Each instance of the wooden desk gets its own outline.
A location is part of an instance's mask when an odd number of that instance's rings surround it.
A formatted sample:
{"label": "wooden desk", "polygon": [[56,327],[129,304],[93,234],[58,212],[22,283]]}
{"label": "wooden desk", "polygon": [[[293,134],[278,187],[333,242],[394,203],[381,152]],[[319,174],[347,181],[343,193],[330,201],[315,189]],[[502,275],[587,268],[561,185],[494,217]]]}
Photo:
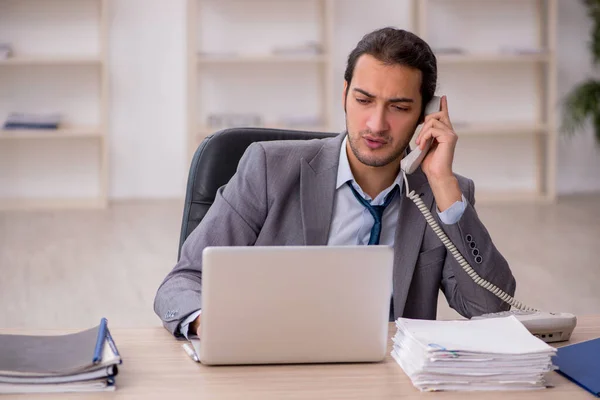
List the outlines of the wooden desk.
{"label": "wooden desk", "polygon": [[[115,399],[144,399],[157,398],[169,400],[200,399],[320,399],[420,399],[424,398],[457,399],[469,398],[502,399],[594,399],[595,397],[556,373],[550,373],[550,381],[556,386],[551,389],[535,391],[505,392],[450,392],[422,393],[413,387],[410,381],[398,364],[389,355],[384,362],[371,364],[345,364],[219,367],[208,367],[193,362],[181,348],[182,342],[176,340],[162,327],[145,329],[110,329],[124,361],[117,379],[117,390],[113,393],[0,396],[0,400],[11,398],[58,399],[72,398]],[[579,317],[577,327],[569,344],[600,337],[600,315]],[[395,326],[390,323],[390,334],[395,333]]]}

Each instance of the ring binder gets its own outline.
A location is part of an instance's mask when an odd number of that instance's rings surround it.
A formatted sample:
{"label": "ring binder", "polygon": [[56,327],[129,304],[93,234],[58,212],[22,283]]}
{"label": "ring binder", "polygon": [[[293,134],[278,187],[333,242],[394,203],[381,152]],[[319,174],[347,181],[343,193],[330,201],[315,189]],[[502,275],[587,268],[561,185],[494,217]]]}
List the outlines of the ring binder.
{"label": "ring binder", "polygon": [[98,335],[94,352],[93,363],[94,365],[100,362],[102,358],[102,353],[104,344],[106,339],[107,327],[107,322],[106,318],[102,318],[101,321],[98,332]]}

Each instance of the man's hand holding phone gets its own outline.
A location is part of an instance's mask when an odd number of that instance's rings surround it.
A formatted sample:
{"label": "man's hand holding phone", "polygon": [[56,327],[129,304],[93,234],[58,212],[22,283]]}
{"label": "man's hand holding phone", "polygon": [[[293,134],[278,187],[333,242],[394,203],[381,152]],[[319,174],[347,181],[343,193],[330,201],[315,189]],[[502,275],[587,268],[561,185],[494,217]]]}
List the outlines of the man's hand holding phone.
{"label": "man's hand holding phone", "polygon": [[421,164],[422,169],[426,176],[432,189],[438,208],[442,212],[448,208],[457,201],[461,201],[462,195],[458,182],[453,173],[452,166],[456,144],[459,138],[454,131],[449,117],[448,108],[447,97],[443,96],[440,103],[441,107],[440,111],[426,116],[421,130],[416,140],[416,144],[423,149],[428,140],[433,140],[430,149]]}

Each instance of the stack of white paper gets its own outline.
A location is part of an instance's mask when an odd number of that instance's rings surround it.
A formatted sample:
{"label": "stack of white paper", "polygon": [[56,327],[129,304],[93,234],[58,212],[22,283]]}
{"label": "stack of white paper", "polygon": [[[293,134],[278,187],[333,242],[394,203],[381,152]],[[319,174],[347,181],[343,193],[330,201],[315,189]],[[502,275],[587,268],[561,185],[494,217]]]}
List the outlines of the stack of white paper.
{"label": "stack of white paper", "polygon": [[556,353],[556,349],[535,337],[513,316],[509,317],[459,321],[430,321],[399,318],[396,322],[398,330],[393,340],[394,344],[392,355],[409,377],[415,387],[423,391],[450,390],[517,390],[546,388],[547,384],[544,378],[547,373],[555,369],[550,358]]}

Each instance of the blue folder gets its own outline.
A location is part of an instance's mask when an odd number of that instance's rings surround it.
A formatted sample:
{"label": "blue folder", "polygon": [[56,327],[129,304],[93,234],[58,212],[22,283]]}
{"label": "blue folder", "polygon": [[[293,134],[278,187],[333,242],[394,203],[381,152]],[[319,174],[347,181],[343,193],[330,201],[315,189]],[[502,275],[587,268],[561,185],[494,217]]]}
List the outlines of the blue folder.
{"label": "blue folder", "polygon": [[596,396],[600,398],[600,338],[562,347],[557,349],[557,354],[553,359],[553,363],[560,369],[556,371]]}

